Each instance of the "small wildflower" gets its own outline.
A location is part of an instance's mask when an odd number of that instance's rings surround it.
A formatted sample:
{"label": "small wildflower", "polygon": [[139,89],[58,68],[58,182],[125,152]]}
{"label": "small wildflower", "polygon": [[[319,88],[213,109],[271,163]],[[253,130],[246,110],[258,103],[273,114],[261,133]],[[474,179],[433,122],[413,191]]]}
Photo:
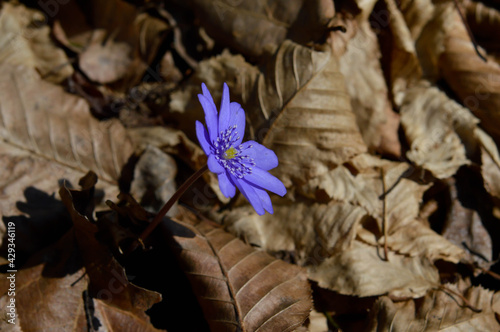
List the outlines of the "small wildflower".
{"label": "small wildflower", "polygon": [[276,155],[273,151],[254,141],[249,141],[242,143],[245,127],[245,112],[237,102],[230,102],[228,85],[224,82],[220,111],[219,115],[212,96],[203,82],[202,87],[203,94],[197,95],[205,113],[205,119],[208,131],[201,122],[196,121],[196,130],[198,139],[204,151],[208,157],[208,167],[210,171],[218,175],[219,185],[222,193],[227,197],[234,197],[237,187],[251,204],[259,215],[263,215],[266,211],[273,213],[272,203],[266,190],[273,192],[281,196],[286,195],[286,188],[280,180],[267,172],[278,166],[278,160]]}

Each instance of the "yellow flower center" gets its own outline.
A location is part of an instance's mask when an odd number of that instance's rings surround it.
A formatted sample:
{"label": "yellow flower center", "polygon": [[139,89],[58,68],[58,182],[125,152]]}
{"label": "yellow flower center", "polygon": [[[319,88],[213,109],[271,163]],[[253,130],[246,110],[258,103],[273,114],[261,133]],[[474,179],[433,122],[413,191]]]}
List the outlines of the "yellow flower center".
{"label": "yellow flower center", "polygon": [[229,160],[235,158],[237,154],[238,151],[233,147],[232,147],[228,149],[224,152],[223,158],[226,160]]}

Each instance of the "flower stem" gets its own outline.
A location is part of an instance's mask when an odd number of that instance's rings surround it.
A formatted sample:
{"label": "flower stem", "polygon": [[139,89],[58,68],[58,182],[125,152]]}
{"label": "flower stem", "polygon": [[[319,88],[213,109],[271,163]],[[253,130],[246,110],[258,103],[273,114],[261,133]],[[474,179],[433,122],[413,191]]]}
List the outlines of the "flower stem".
{"label": "flower stem", "polygon": [[[142,243],[159,224],[163,219],[163,218],[174,204],[184,193],[196,180],[202,176],[204,172],[208,170],[208,166],[205,165],[188,178],[178,189],[157,214],[152,221],[142,233],[138,239],[139,243]],[[137,248],[137,243],[136,245],[133,249]]]}

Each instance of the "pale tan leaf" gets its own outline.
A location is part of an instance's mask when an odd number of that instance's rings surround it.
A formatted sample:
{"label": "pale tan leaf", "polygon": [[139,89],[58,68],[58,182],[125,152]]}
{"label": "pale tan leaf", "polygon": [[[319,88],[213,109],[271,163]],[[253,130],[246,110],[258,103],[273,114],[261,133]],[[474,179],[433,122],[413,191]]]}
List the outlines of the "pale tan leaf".
{"label": "pale tan leaf", "polygon": [[408,90],[400,110],[402,123],[410,148],[406,156],[417,165],[429,170],[435,177],[442,179],[452,176],[460,167],[469,163],[464,146],[455,130],[456,127],[468,127],[473,130],[477,121],[469,112],[456,102],[450,99],[442,92],[426,83],[422,83]]}
{"label": "pale tan leaf", "polygon": [[122,125],[116,120],[100,122],[91,116],[88,104],[83,99],[67,93],[61,88],[50,83],[42,81],[34,70],[25,67],[8,65],[4,63],[0,67],[0,138],[7,143],[64,166],[72,168],[82,172],[93,170],[104,180],[110,182],[117,182],[123,166],[132,153],[132,146]]}
{"label": "pale tan leaf", "polygon": [[470,286],[470,284],[460,280],[458,284],[446,284],[445,287],[464,296],[474,308],[480,310],[479,312],[471,310],[468,306],[464,305],[463,301],[454,294],[443,289],[439,290],[432,290],[421,299],[402,302],[395,302],[387,297],[380,297],[375,304],[371,319],[369,331],[384,331],[388,330],[396,332],[403,331],[407,332],[426,331],[463,331],[472,332],[495,331],[500,329],[496,316],[500,303],[498,294],[481,287]]}
{"label": "pale tan leaf", "polygon": [[210,327],[214,331],[290,331],[300,326],[308,316],[312,306],[311,293],[305,274],[299,267],[285,263],[270,256],[263,251],[254,249],[210,222],[206,221],[199,222],[193,226],[179,221],[170,221],[166,226],[168,232],[172,237],[181,266],[189,279]]}
{"label": "pale tan leaf", "polygon": [[277,154],[280,164],[275,173],[288,188],[293,184],[300,185],[307,183],[311,179],[317,177],[354,156],[367,150],[363,142],[351,108],[350,99],[345,87],[343,74],[340,74],[338,61],[329,51],[317,52],[285,40],[275,55],[272,63],[258,81],[257,93],[252,100],[259,101],[257,105],[249,107],[249,115],[256,129],[255,136],[259,139],[266,133],[263,143]]}
{"label": "pale tan leaf", "polygon": [[354,239],[363,219],[367,217],[367,213],[361,208],[347,203],[331,202],[327,204],[309,204],[305,202],[295,202],[294,204],[274,205],[274,215],[266,214],[260,217],[249,207],[238,208],[224,215],[224,222],[230,231],[244,238],[249,242],[258,245],[268,251],[287,251],[294,252],[299,262],[304,265],[319,263],[323,259],[348,248]]}
{"label": "pale tan leaf", "polygon": [[[412,257],[425,257],[433,262],[440,259],[454,263],[458,263],[465,255],[464,250],[451,242],[444,237],[438,234],[418,220],[413,220],[406,223],[404,227],[401,227],[394,230],[390,230],[387,239],[387,247],[391,250],[399,254],[408,255]],[[358,230],[358,236],[366,242],[375,246],[383,247],[385,241],[385,237],[375,238],[372,233],[364,229]]]}
{"label": "pale tan leaf", "polygon": [[59,83],[65,79],[73,73],[73,69],[63,50],[56,47],[51,39],[49,26],[43,23],[46,19],[43,13],[35,10],[29,9],[22,5],[13,5],[10,3],[4,3],[0,12],[0,62],[12,65],[23,65],[37,70],[47,81]]}
{"label": "pale tan leaf", "polygon": [[365,244],[355,240],[350,248],[338,254],[323,261],[319,266],[308,266],[309,278],[318,282],[320,287],[328,288],[346,295],[354,295],[363,297],[387,294],[399,298],[417,298],[423,296],[427,290],[435,286],[439,281],[438,271],[428,259],[419,257],[410,257],[389,251],[388,262],[383,259],[384,252],[382,248]]}
{"label": "pale tan leaf", "polygon": [[497,146],[491,137],[483,131],[478,128],[474,132],[480,143],[481,159],[482,162],[481,171],[485,185],[486,190],[493,196],[500,198],[500,155]]}
{"label": "pale tan leaf", "polygon": [[385,74],[389,76],[389,88],[393,97],[393,101],[396,106],[400,106],[405,95],[407,89],[417,82],[422,77],[422,72],[412,36],[410,31],[399,8],[394,0],[384,0],[389,14],[390,41],[391,48],[387,57],[391,59],[389,65],[389,73]]}
{"label": "pale tan leaf", "polygon": [[431,0],[403,0],[398,2],[400,10],[404,17],[407,26],[410,31],[413,41],[417,40],[420,35],[422,30],[427,23],[432,17],[434,8],[433,4]]}
{"label": "pale tan leaf", "polygon": [[356,35],[347,43],[347,52],[339,59],[340,71],[344,76],[347,90],[351,98],[351,104],[356,117],[357,123],[363,136],[364,141],[370,149],[394,155],[399,156],[401,147],[398,138],[399,116],[392,111],[388,96],[388,92],[379,60],[381,56],[376,35],[370,28],[368,21],[362,21],[359,25]]}

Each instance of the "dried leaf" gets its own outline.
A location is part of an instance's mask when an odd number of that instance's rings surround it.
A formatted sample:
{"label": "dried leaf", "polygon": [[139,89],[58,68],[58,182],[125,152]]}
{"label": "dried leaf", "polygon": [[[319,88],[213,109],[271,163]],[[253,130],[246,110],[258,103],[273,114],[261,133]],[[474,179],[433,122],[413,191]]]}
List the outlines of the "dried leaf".
{"label": "dried leaf", "polygon": [[474,132],[480,143],[481,159],[482,163],[481,170],[486,190],[493,196],[500,198],[500,155],[497,146],[491,137],[487,135],[484,131],[478,129]]}
{"label": "dried leaf", "polygon": [[356,119],[365,143],[370,149],[389,154],[399,156],[401,147],[398,138],[399,116],[393,112],[387,95],[388,93],[383,74],[379,61],[380,52],[376,36],[369,26],[368,21],[364,21],[359,24],[359,28],[356,34],[347,45],[347,52],[339,59],[340,70],[344,77],[349,77],[345,81],[351,100],[352,109],[356,115]]}
{"label": "dried leaf", "polygon": [[118,121],[114,120],[100,122],[91,117],[88,105],[83,99],[67,93],[60,87],[42,81],[34,70],[19,66],[12,66],[4,63],[0,65],[0,115],[2,120],[0,124],[0,137],[9,144],[52,161],[65,167],[73,168],[82,172],[93,170],[104,180],[110,182],[117,182],[123,166],[132,153],[132,146],[126,135],[124,128]]}
{"label": "dried leaf", "polygon": [[[134,179],[131,186],[131,192],[134,197],[140,198],[141,205],[151,212],[158,212],[168,199],[175,193],[176,189],[175,177],[177,173],[177,166],[174,159],[162,151],[158,148],[151,146],[147,146],[144,152],[139,159],[134,170]],[[177,210],[176,204],[170,210],[169,215],[174,216]]]}
{"label": "dried leaf", "polygon": [[497,41],[498,37],[496,33],[494,33],[500,29],[500,10],[488,6],[480,2],[471,1],[464,1],[466,18],[472,32],[477,42],[489,52],[497,56],[497,64],[498,62],[498,57],[500,54],[500,48]]}
{"label": "dried leaf", "polygon": [[64,52],[55,46],[50,37],[50,28],[43,23],[46,19],[43,13],[27,8],[22,5],[13,5],[10,3],[4,3],[0,12],[0,58],[3,62],[11,65],[21,65],[35,69],[48,81],[58,83],[64,80],[73,73],[73,69]]}
{"label": "dried leaf", "polygon": [[[3,274],[0,280],[0,301],[2,305],[0,313],[3,318],[8,310],[7,305],[11,298],[14,298],[18,316],[16,322],[23,331],[61,330],[70,331],[75,327],[86,328],[87,324],[83,304],[82,293],[86,290],[88,281],[84,270],[81,266],[81,261],[75,251],[73,232],[69,231],[57,244],[44,250],[30,262],[30,266],[19,270],[15,275],[15,297],[8,296],[10,279],[5,278],[11,274]],[[9,324],[8,331],[13,326]]]}
{"label": "dried leaf", "polygon": [[480,287],[472,287],[462,281],[457,284],[446,284],[445,287],[459,293],[463,294],[472,306],[481,311],[475,312],[469,307],[463,305],[463,301],[454,294],[450,293],[445,290],[432,290],[422,299],[403,302],[393,302],[389,297],[382,297],[375,303],[369,331],[375,331],[390,330],[395,332],[402,331],[412,332],[419,331],[487,331],[499,330],[500,326],[496,318],[499,312],[500,300],[499,294]]}
{"label": "dried leaf", "polygon": [[353,295],[362,297],[388,294],[397,298],[417,298],[423,296],[427,290],[437,285],[439,281],[439,277],[437,269],[428,259],[419,257],[410,257],[389,251],[388,261],[383,259],[384,252],[382,248],[375,246],[370,246],[359,241],[354,241],[351,247],[337,255],[326,259],[319,265],[308,266],[309,278],[318,282],[320,287],[328,288],[346,295]]}
{"label": "dried leaf", "polygon": [[411,36],[414,41],[417,40],[421,33],[423,28],[432,17],[434,8],[433,4],[431,0],[403,0],[398,2],[400,10],[404,17],[407,26],[410,31]]}
{"label": "dried leaf", "polygon": [[423,83],[408,90],[400,110],[402,123],[410,148],[406,156],[417,165],[429,170],[435,177],[442,179],[452,176],[460,167],[469,163],[464,146],[455,128],[459,127],[463,131],[467,129],[473,130],[477,121],[466,109],[449,98],[442,92],[435,88]]}
{"label": "dried leaf", "polygon": [[243,237],[249,242],[272,252],[284,251],[293,252],[300,265],[317,264],[325,258],[349,248],[360,227],[360,223],[367,217],[367,213],[362,208],[346,203],[332,202],[325,204],[302,202],[296,202],[292,204],[274,205],[274,215],[267,214],[262,216],[256,215],[249,206],[235,209],[228,213],[224,214],[224,223],[231,232]]}
{"label": "dried leaf", "polygon": [[290,331],[300,326],[308,316],[312,306],[310,289],[305,275],[300,268],[276,259],[262,251],[254,249],[210,222],[206,221],[199,222],[193,226],[179,221],[170,221],[166,226],[169,234],[173,237],[180,263],[190,281],[212,331]]}
{"label": "dried leaf", "polygon": [[[106,246],[98,241],[95,236],[98,230],[97,225],[93,222],[93,192],[97,178],[95,174],[89,173],[79,181],[83,190],[70,190],[64,186],[59,191],[62,200],[69,212],[74,224],[76,241],[85,266],[86,272],[89,278],[89,294],[93,297],[103,300],[116,307],[130,312],[144,319],[146,317],[144,311],[148,309],[155,303],[161,301],[161,294],[146,290],[128,282],[124,269],[120,265]],[[114,283],[119,283],[120,287],[115,287]]]}
{"label": "dried leaf", "polygon": [[366,149],[356,124],[350,101],[337,60],[329,51],[316,52],[286,40],[280,47],[265,74],[259,77],[256,94],[252,99],[258,104],[247,107],[252,125],[256,128],[255,136],[258,140],[264,137],[263,144],[272,149],[277,155],[281,165],[274,171],[287,187],[304,184],[358,154],[363,153]]}
{"label": "dried leaf", "polygon": [[419,53],[423,54],[425,71],[435,78],[442,76],[463,104],[471,110],[481,121],[481,126],[495,139],[500,138],[499,114],[500,104],[500,65],[491,61],[485,62],[477,55],[459,15],[456,10],[453,3],[444,3],[436,6],[433,20],[426,26],[418,43]]}
{"label": "dried leaf", "polygon": [[388,22],[390,29],[390,35],[385,38],[383,42],[389,44],[390,52],[387,57],[390,62],[386,65],[389,77],[389,89],[392,95],[393,101],[396,106],[400,106],[405,96],[406,90],[421,79],[422,72],[412,36],[408,26],[405,23],[403,15],[394,0],[384,0],[389,14]]}
{"label": "dried leaf", "polygon": [[335,10],[331,1],[323,0],[306,1],[302,0],[271,0],[252,2],[248,2],[240,0],[224,1],[190,0],[190,5],[196,13],[207,33],[219,42],[239,51],[244,54],[253,57],[261,56],[268,49],[275,50],[287,37],[302,43],[316,41],[326,34],[328,21],[333,17]]}

